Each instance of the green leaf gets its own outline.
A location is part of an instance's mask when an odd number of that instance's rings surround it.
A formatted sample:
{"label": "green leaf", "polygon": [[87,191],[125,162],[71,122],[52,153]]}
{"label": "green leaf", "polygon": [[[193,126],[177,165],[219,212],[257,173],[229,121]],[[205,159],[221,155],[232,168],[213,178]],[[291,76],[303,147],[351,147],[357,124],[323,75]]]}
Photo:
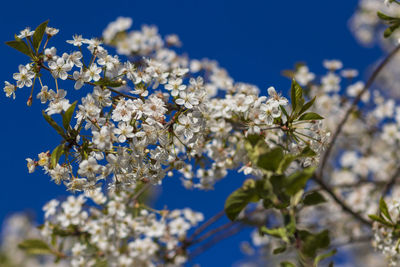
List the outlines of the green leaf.
{"label": "green leaf", "polygon": [[280,238],[284,241],[288,243],[289,241],[288,233],[287,232],[286,228],[283,227],[273,228],[270,229],[265,226],[262,226],[259,230],[261,234],[266,234],[275,237]]}
{"label": "green leaf", "polygon": [[387,221],[383,218],[373,214],[369,214],[368,217],[372,220],[376,221],[387,226],[392,227],[393,227],[393,224]]}
{"label": "green leaf", "polygon": [[257,166],[265,170],[272,171],[276,171],[278,168],[282,159],[283,159],[284,156],[282,147],[276,147],[263,154],[258,158],[257,162]]}
{"label": "green leaf", "polygon": [[31,57],[32,55],[31,50],[28,46],[23,40],[19,39],[18,40],[5,42],[5,44],[28,56]]}
{"label": "green leaf", "polygon": [[297,114],[297,113],[302,107],[304,103],[303,94],[303,92],[301,87],[293,78],[291,88],[291,99],[292,109],[292,113]]}
{"label": "green leaf", "polygon": [[51,168],[54,168],[57,164],[58,163],[60,158],[64,153],[64,144],[60,144],[60,145],[56,147],[53,151],[51,155]]}
{"label": "green leaf", "polygon": [[48,20],[42,23],[35,29],[32,40],[33,44],[33,46],[36,52],[37,52],[39,48],[43,38],[47,25],[49,21]]}
{"label": "green leaf", "polygon": [[59,134],[64,138],[66,137],[66,136],[62,127],[59,126],[52,118],[52,117],[46,114],[45,111],[42,111],[42,114],[45,119],[57,132]]}
{"label": "green leaf", "polygon": [[101,259],[97,259],[94,265],[94,267],[107,267],[108,265],[108,261],[106,260]]}
{"label": "green leaf", "polygon": [[252,134],[253,135],[249,135],[246,139],[252,147],[256,146],[259,141],[263,139],[264,138],[260,135]]}
{"label": "green leaf", "polygon": [[313,112],[308,112],[310,113],[305,113],[299,117],[301,118],[297,119],[300,121],[309,120],[319,120],[324,119],[323,117],[318,114]]}
{"label": "green leaf", "polygon": [[281,111],[283,112],[287,119],[288,117],[289,119],[289,116],[286,110],[283,106],[280,106]]}
{"label": "green leaf", "polygon": [[396,23],[395,23],[389,27],[384,31],[384,37],[387,38],[391,36],[396,29],[400,27],[400,23],[398,22]]}
{"label": "green leaf", "polygon": [[280,263],[280,267],[296,267],[293,263],[286,261]]}
{"label": "green leaf", "polygon": [[293,161],[298,159],[308,157],[312,157],[316,155],[316,153],[308,146],[306,146],[299,154],[295,155],[289,154],[284,155],[283,159],[282,159],[276,172],[279,174],[282,174],[290,165]]}
{"label": "green leaf", "polygon": [[297,156],[301,158],[304,157],[313,157],[317,155],[315,151],[314,151],[308,146],[306,146],[301,152],[301,153]]}
{"label": "green leaf", "polygon": [[379,203],[379,207],[380,211],[386,218],[387,219],[391,222],[393,222],[391,216],[390,216],[388,208],[386,203],[383,198],[381,198]]}
{"label": "green leaf", "polygon": [[67,110],[63,115],[62,113],[63,122],[64,129],[68,131],[71,120],[74,113],[75,108],[77,103],[77,101],[75,101]]}
{"label": "green leaf", "polygon": [[273,252],[274,255],[279,254],[285,252],[287,247],[285,246],[287,245],[280,247],[274,249]]}
{"label": "green leaf", "polygon": [[335,249],[331,250],[330,252],[323,254],[317,256],[314,261],[314,267],[318,267],[319,262],[327,258],[331,257],[337,253],[337,250]]}
{"label": "green leaf", "polygon": [[261,179],[263,180],[257,180],[256,182],[255,189],[257,194],[260,199],[267,200],[271,200],[271,199],[274,195],[272,190],[272,186],[269,180],[265,179]]}
{"label": "green leaf", "polygon": [[290,165],[293,161],[297,159],[297,155],[287,154],[285,155],[284,156],[282,160],[281,160],[276,172],[279,174],[283,174],[283,173]]}
{"label": "green leaf", "polygon": [[378,10],[377,15],[378,17],[383,20],[389,20],[387,21],[394,20],[398,20],[398,18],[392,17],[385,14],[379,11]]}
{"label": "green leaf", "polygon": [[305,104],[304,105],[301,109],[299,113],[300,114],[301,114],[308,110],[314,103],[316,99],[316,97],[314,97],[314,98],[310,100],[310,101]]}
{"label": "green leaf", "polygon": [[304,189],[305,186],[307,182],[312,176],[315,170],[315,167],[308,167],[304,169],[304,170],[296,172],[285,178],[283,182],[283,185],[285,189],[286,193],[287,193],[292,196],[292,195],[296,194],[299,190]]}
{"label": "green leaf", "polygon": [[105,86],[114,87],[118,87],[122,86],[122,83],[117,81],[113,81],[108,78],[101,78],[99,81],[95,82],[94,83],[99,86]]}
{"label": "green leaf", "polygon": [[326,199],[318,192],[311,192],[313,193],[306,194],[303,200],[303,204],[307,206],[317,205],[322,203],[326,202]]}
{"label": "green leaf", "polygon": [[49,246],[43,241],[39,239],[27,239],[19,244],[18,247],[21,249],[26,251],[27,253],[32,254],[38,255],[39,254],[52,254],[52,252]]}
{"label": "green leaf", "polygon": [[251,202],[255,202],[259,200],[259,198],[255,189],[256,188],[252,188],[246,189],[240,188],[229,195],[229,196],[226,200],[224,209],[227,216],[231,221],[235,220],[241,211]]}
{"label": "green leaf", "polygon": [[319,249],[323,249],[328,247],[330,243],[329,233],[328,230],[324,230],[316,234],[313,234],[305,230],[300,230],[299,232],[298,230],[298,235],[301,241],[302,241],[301,248],[301,252],[305,255],[311,258],[315,258],[317,250]]}

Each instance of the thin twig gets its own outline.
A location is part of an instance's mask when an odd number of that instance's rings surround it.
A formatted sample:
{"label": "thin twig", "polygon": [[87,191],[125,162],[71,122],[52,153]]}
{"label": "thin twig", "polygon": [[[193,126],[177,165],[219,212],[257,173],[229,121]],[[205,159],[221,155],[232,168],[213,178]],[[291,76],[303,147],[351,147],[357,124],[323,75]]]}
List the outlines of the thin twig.
{"label": "thin twig", "polygon": [[389,180],[382,191],[382,195],[381,196],[382,198],[386,196],[386,195],[391,189],[396,182],[396,181],[400,175],[400,166],[399,166]]}
{"label": "thin twig", "polygon": [[148,188],[152,185],[150,182],[146,184],[140,188],[138,192],[134,195],[133,196],[132,198],[135,202]]}
{"label": "thin twig", "polygon": [[338,137],[342,130],[344,125],[347,121],[350,115],[354,110],[357,106],[362,97],[368,90],[372,85],[381,71],[393,57],[400,49],[400,45],[398,45],[378,66],[374,71],[368,80],[362,91],[359,92],[359,93],[353,101],[350,107],[343,118],[339,123],[337,128],[332,137],[331,141],[328,146],[322,158],[320,167],[318,177],[321,178],[327,161],[329,157],[333,147]]}
{"label": "thin twig", "polygon": [[350,214],[365,225],[372,226],[371,222],[367,220],[359,214],[354,211],[336,195],[324,181],[323,178],[323,172],[334,145],[338,137],[342,130],[344,125],[347,121],[350,115],[356,108],[361,98],[368,90],[372,85],[378,76],[381,71],[400,49],[400,45],[398,45],[378,66],[374,71],[368,80],[362,91],[359,92],[359,93],[353,101],[350,107],[343,118],[339,123],[337,128],[332,137],[331,141],[328,146],[322,158],[319,170],[314,178],[315,181],[332,197],[335,202],[341,206],[344,211]]}
{"label": "thin twig", "polygon": [[203,235],[201,236],[197,239],[190,242],[190,246],[191,245],[198,243],[199,243],[205,240],[211,236],[217,233],[229,228],[236,223],[238,223],[234,221],[230,221],[232,222],[229,222],[216,228],[209,231]]}
{"label": "thin twig", "polygon": [[241,231],[243,229],[243,225],[239,224],[240,225],[236,225],[236,227],[232,227],[230,230],[224,232],[219,235],[216,236],[211,240],[203,245],[199,247],[195,250],[189,254],[189,260],[191,260],[216,244],[222,240],[230,237]]}
{"label": "thin twig", "polygon": [[336,195],[332,190],[322,179],[318,179],[317,177],[313,177],[316,182],[322,187],[322,189],[326,191],[338,205],[340,205],[343,210],[348,213],[354,217],[362,223],[368,226],[372,226],[372,223],[366,219],[361,215],[352,210],[349,206]]}
{"label": "thin twig", "polygon": [[197,228],[194,232],[185,242],[185,244],[190,244],[194,239],[196,237],[200,234],[207,228],[217,221],[218,220],[223,216],[225,215],[225,211],[223,210],[220,211],[209,219],[204,223]]}
{"label": "thin twig", "polygon": [[366,236],[354,237],[353,237],[348,240],[340,242],[332,243],[331,246],[332,247],[336,248],[345,246],[352,245],[356,243],[360,243],[367,242],[371,241],[372,237],[371,235],[364,235]]}

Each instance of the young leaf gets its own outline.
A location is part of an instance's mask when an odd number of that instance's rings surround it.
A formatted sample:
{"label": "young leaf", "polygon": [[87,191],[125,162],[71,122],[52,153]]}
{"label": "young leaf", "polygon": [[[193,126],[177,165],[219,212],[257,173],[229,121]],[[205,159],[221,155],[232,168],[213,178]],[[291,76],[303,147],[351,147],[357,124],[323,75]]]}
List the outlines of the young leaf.
{"label": "young leaf", "polygon": [[263,154],[258,158],[257,165],[261,168],[270,171],[275,171],[279,168],[280,163],[284,156],[282,148],[278,147],[276,147],[267,152]]}
{"label": "young leaf", "polygon": [[299,157],[314,157],[316,154],[316,152],[312,150],[309,146],[306,146],[301,152],[298,156]]}
{"label": "young leaf", "polygon": [[326,200],[320,193],[316,192],[312,192],[312,193],[305,195],[304,199],[303,200],[303,204],[307,206],[316,205],[326,202]]}
{"label": "young leaf", "polygon": [[301,114],[308,110],[314,103],[316,99],[316,97],[314,97],[314,98],[310,100],[310,101],[305,104],[304,105],[301,109],[299,113],[300,114]]}
{"label": "young leaf", "polygon": [[384,37],[386,38],[390,37],[397,28],[399,28],[400,24],[399,22],[397,22],[395,23],[389,27],[384,31]]}
{"label": "young leaf", "polygon": [[5,44],[28,56],[31,57],[31,54],[32,56],[31,50],[28,46],[23,40],[19,39],[19,40],[5,42]]}
{"label": "young leaf", "polygon": [[286,261],[280,263],[280,267],[296,267],[293,263]]}
{"label": "young leaf", "polygon": [[386,218],[387,219],[392,222],[393,222],[391,216],[390,216],[388,208],[386,203],[383,198],[381,198],[379,204],[380,211]]}
{"label": "young leaf", "polygon": [[316,234],[313,234],[305,230],[300,230],[298,233],[300,239],[302,240],[301,251],[303,254],[311,258],[315,258],[317,250],[319,249],[323,249],[328,247],[330,243],[329,233],[328,230],[325,230],[320,232]]}
{"label": "young leaf", "polygon": [[259,198],[255,189],[246,189],[240,188],[235,191],[226,199],[225,206],[225,212],[227,216],[231,221],[235,220],[241,211],[246,207],[248,203],[253,202],[255,202],[259,200]]}
{"label": "young leaf", "polygon": [[314,265],[312,266],[317,267],[318,267],[319,262],[327,258],[331,257],[337,253],[337,250],[335,249],[331,250],[330,252],[323,254],[317,256],[314,261]]}
{"label": "young leaf", "polygon": [[276,171],[278,174],[282,174],[290,165],[293,161],[297,159],[297,156],[295,155],[289,154],[284,155],[284,156],[280,162],[278,167]]}
{"label": "young leaf", "polygon": [[306,113],[300,116],[299,121],[308,120],[319,120],[324,119],[323,117],[318,114],[313,112],[308,112],[310,113]]}
{"label": "young leaf", "polygon": [[43,116],[45,119],[57,132],[59,134],[64,138],[66,137],[63,129],[53,120],[51,116],[47,115],[43,110],[42,112]]}
{"label": "young leaf", "polygon": [[39,239],[27,239],[18,245],[19,248],[26,251],[27,253],[32,254],[38,255],[39,254],[51,254],[52,252],[49,246],[43,241]]}
{"label": "young leaf", "polygon": [[60,158],[64,152],[64,144],[60,144],[60,145],[56,147],[53,151],[51,155],[51,168],[54,168],[57,164],[58,163]]}
{"label": "young leaf", "polygon": [[77,103],[77,101],[75,101],[67,110],[62,116],[63,120],[63,125],[65,129],[66,130],[68,131],[69,126]]}
{"label": "young leaf", "polygon": [[378,10],[377,15],[378,17],[383,20],[395,20],[399,18],[392,17],[385,14],[379,11]]}
{"label": "young leaf", "polygon": [[286,110],[283,106],[280,106],[280,108],[283,113],[286,117],[287,118],[289,118],[289,116]]}
{"label": "young leaf", "polygon": [[99,81],[95,82],[96,85],[103,86],[115,87],[119,87],[123,85],[122,83],[117,81],[113,81],[107,78],[101,78]]}
{"label": "young leaf", "polygon": [[301,86],[293,79],[292,81],[291,90],[291,98],[292,108],[292,112],[296,113],[296,110],[302,108],[303,104],[304,100],[302,94],[303,94]]}
{"label": "young leaf", "polygon": [[372,220],[376,221],[387,226],[392,227],[393,227],[393,224],[385,220],[385,219],[374,214],[369,214],[368,217]]}
{"label": "young leaf", "polygon": [[284,185],[286,193],[292,196],[293,195],[295,194],[300,190],[304,188],[307,182],[312,176],[314,172],[315,168],[316,167],[308,167],[301,171],[296,172],[287,177],[284,181]]}
{"label": "young leaf", "polygon": [[284,155],[283,159],[281,161],[277,170],[275,171],[279,174],[282,174],[290,165],[293,161],[298,159],[308,157],[312,157],[316,155],[316,153],[308,146],[307,145],[299,154],[295,155],[289,154]]}
{"label": "young leaf", "polygon": [[49,21],[48,20],[42,23],[35,29],[32,40],[35,51],[37,52],[39,48],[43,38],[47,25]]}
{"label": "young leaf", "polygon": [[274,249],[273,252],[274,255],[282,253],[286,251],[286,247],[285,245],[281,247],[279,247]]}
{"label": "young leaf", "polygon": [[286,230],[286,228],[282,227],[276,228],[272,228],[270,229],[265,226],[262,226],[259,230],[261,234],[266,234],[274,237],[281,238],[283,241],[288,242],[289,242],[289,239],[288,234]]}

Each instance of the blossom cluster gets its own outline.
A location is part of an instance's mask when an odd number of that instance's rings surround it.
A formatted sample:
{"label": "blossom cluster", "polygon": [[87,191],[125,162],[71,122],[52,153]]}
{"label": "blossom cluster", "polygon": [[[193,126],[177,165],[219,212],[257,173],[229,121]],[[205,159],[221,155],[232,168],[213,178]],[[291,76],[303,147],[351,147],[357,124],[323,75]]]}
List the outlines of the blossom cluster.
{"label": "blossom cluster", "polygon": [[[44,117],[60,136],[63,142],[53,150],[40,153],[36,159],[27,158],[29,173],[40,167],[58,184],[63,183],[69,191],[79,194],[61,203],[53,199],[44,207],[45,222],[41,229],[42,236],[52,245],[51,250],[62,262],[67,262],[74,266],[90,266],[104,262],[112,266],[152,266],[156,265],[179,266],[186,262],[187,256],[182,247],[190,230],[203,220],[202,215],[187,208],[182,210],[154,210],[140,199],[142,192],[153,185],[160,185],[165,177],[179,175],[185,187],[209,190],[232,169],[259,180],[272,176],[250,157],[247,145],[251,136],[260,136],[269,148],[284,148],[285,155],[297,155],[309,147],[313,153],[309,156],[290,161],[289,167],[279,174],[291,175],[308,166],[317,166],[338,125],[351,111],[333,150],[322,181],[331,191],[321,189],[320,184],[311,182],[299,193],[321,192],[319,205],[305,205],[296,195],[289,201],[295,205],[297,224],[310,229],[332,229],[331,239],[338,242],[373,236],[376,248],[389,256],[392,265],[398,264],[396,239],[381,225],[375,224],[374,229],[364,226],[369,214],[377,213],[379,200],[382,194],[391,204],[400,194],[397,187],[386,191],[397,172],[400,141],[400,106],[384,92],[375,88],[364,92],[366,84],[357,78],[358,70],[344,68],[340,60],[326,60],[322,63],[327,72],[321,75],[314,74],[307,65],[301,64],[288,73],[304,91],[313,115],[311,119],[296,117],[292,94],[291,102],[272,87],[261,90],[255,85],[235,81],[217,62],[208,59],[196,60],[177,53],[175,47],[182,45],[177,35],[161,37],[154,26],[144,26],[139,30],[130,31],[132,19],[120,17],[106,28],[101,39],[87,39],[77,34],[67,42],[77,50],[61,54],[49,41],[59,30],[46,27],[46,40],[42,54],[38,53],[30,63],[19,66],[18,72],[13,75],[14,82],[5,82],[4,90],[7,96],[15,98],[17,90],[30,86],[45,108]],[[353,27],[363,41],[370,42],[377,23],[368,10],[375,10],[383,5],[383,1],[363,1],[361,12],[352,19]],[[267,207],[268,203],[260,201],[255,204],[257,213],[250,216],[243,210],[238,219],[248,219],[254,225],[267,225],[276,223],[282,214]],[[275,249],[283,242],[253,231],[253,245]],[[67,97],[68,86],[83,93],[79,102]],[[28,39],[36,33],[26,28],[17,38]],[[356,219],[342,208],[343,204],[349,206],[361,219]],[[46,71],[54,82],[54,87],[44,77]],[[359,97],[361,102],[353,108],[352,102]],[[37,79],[41,88],[34,91]],[[32,104],[33,96],[27,103]],[[116,55],[111,52],[115,47]]]}
{"label": "blossom cluster", "polygon": [[[51,200],[44,208],[45,222],[41,229],[42,236],[52,244],[51,253],[74,266],[91,266],[103,261],[112,266],[149,266],[167,263],[177,267],[186,261],[185,252],[179,249],[189,230],[204,218],[201,214],[190,210],[153,210],[138,198],[151,185],[159,185],[166,176],[180,175],[184,186],[188,188],[211,189],[218,180],[226,176],[229,169],[238,169],[248,175],[263,177],[262,170],[257,166],[253,166],[245,146],[247,138],[252,135],[260,135],[270,147],[284,146],[288,153],[295,153],[309,146],[314,151],[312,156],[292,163],[289,173],[304,166],[315,165],[329,138],[323,124],[314,119],[289,120],[288,112],[293,113],[287,99],[270,86],[262,95],[256,86],[234,81],[225,70],[209,59],[191,60],[185,55],[178,55],[172,47],[180,45],[179,37],[172,35],[162,38],[155,27],[143,26],[141,30],[128,32],[132,22],[129,18],[119,18],[104,30],[102,39],[87,39],[77,34],[67,42],[78,50],[67,53],[59,53],[49,40],[59,31],[45,24],[47,37],[41,54],[38,49],[26,53],[33,59],[30,63],[19,66],[19,71],[13,75],[15,83],[5,82],[4,90],[7,96],[15,98],[17,89],[30,87],[42,104],[46,105],[43,116],[62,138],[61,144],[51,151],[41,152],[36,159],[27,158],[28,172],[33,172],[40,166],[57,185],[63,183],[70,191],[81,195],[69,196],[66,201]],[[80,101],[72,102],[67,96],[69,86],[84,93]],[[39,30],[32,31],[26,28],[15,41],[30,40]],[[118,56],[106,50],[105,45],[115,47]],[[27,105],[33,104],[32,92]],[[40,90],[35,91],[39,82]],[[74,83],[68,86],[67,80]],[[57,122],[61,116],[62,124]]]}
{"label": "blossom cluster", "polygon": [[[187,231],[203,220],[203,215],[188,208],[182,210],[162,211],[156,211],[143,204],[138,204],[130,193],[126,192],[119,194],[112,194],[108,198],[98,191],[89,196],[80,195],[76,197],[70,196],[62,203],[56,200],[52,200],[43,207],[46,221],[41,229],[41,233],[49,242],[61,233],[68,237],[53,241],[56,247],[61,243],[65,244],[58,253],[68,258],[72,266],[95,266],[99,256],[111,266],[155,266],[166,262],[171,266],[178,266],[186,261],[185,255],[179,253],[177,247],[186,235]],[[91,207],[88,211],[84,206],[88,198],[100,205],[101,208]],[[140,206],[135,208],[128,208],[135,205]]]}

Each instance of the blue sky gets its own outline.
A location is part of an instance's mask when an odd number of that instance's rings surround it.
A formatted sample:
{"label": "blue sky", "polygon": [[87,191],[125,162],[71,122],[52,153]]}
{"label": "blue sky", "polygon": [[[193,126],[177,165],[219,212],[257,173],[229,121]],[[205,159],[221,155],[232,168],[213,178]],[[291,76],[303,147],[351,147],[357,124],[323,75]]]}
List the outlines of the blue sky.
{"label": "blue sky", "polygon": [[[343,60],[345,67],[358,68],[363,76],[369,65],[383,54],[378,48],[369,49],[359,46],[348,29],[348,20],[356,8],[357,0],[326,1],[316,0],[257,1],[253,0],[243,1],[191,0],[151,1],[122,0],[104,1],[56,1],[3,1],[0,32],[1,43],[12,39],[15,33],[27,26],[34,27],[46,19],[50,19],[49,25],[61,29],[54,42],[61,52],[69,52],[71,47],[63,42],[76,33],[89,37],[99,36],[107,24],[119,16],[128,16],[134,19],[134,29],[143,24],[156,24],[162,34],[175,33],[179,35],[183,43],[182,51],[187,53],[193,58],[207,57],[219,61],[220,65],[226,68],[235,80],[256,84],[263,90],[272,85],[279,91],[286,93],[291,82],[280,75],[281,70],[292,68],[297,61],[305,61],[317,73],[322,71],[321,60],[335,58]],[[17,92],[17,97],[15,102],[1,94],[0,101],[2,154],[0,153],[1,180],[0,193],[0,223],[8,215],[17,211],[33,211],[41,221],[41,208],[49,199],[66,194],[64,186],[58,186],[49,181],[49,177],[38,171],[33,174],[28,174],[25,157],[36,157],[37,153],[51,149],[59,143],[58,137],[42,118],[41,111],[44,107],[36,100],[30,109],[25,104],[30,91],[26,88]],[[184,190],[177,178],[168,179],[163,185],[163,191],[157,205],[167,204],[169,208],[182,208],[188,206],[203,212],[207,218],[222,209],[224,200],[229,194],[242,183],[243,176],[232,174],[216,185],[216,191],[204,192]],[[229,266],[242,257],[239,250],[239,241],[248,237],[248,231],[221,243],[208,251],[194,261],[206,266]],[[12,74],[17,71],[18,65],[27,63],[26,58],[5,45],[0,45],[0,56],[2,60],[0,67],[0,80],[12,81]]]}

